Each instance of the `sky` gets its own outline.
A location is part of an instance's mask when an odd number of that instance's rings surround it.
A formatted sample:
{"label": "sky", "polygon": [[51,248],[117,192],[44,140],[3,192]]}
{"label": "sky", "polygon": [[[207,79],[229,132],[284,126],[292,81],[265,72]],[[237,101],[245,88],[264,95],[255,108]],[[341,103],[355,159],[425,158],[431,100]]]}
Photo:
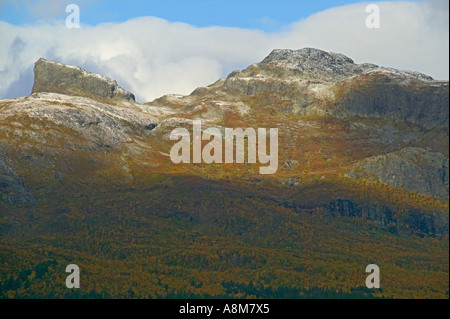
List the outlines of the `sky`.
{"label": "sky", "polygon": [[[232,0],[224,1],[176,0],[166,1],[44,0],[0,0],[0,98],[12,98],[30,94],[33,81],[33,64],[41,57],[79,66],[89,71],[114,78],[121,86],[135,94],[139,102],[146,102],[166,94],[190,94],[196,87],[209,85],[232,71],[260,61],[274,49],[311,47],[346,54],[358,63],[367,62],[385,66],[422,72],[441,80],[449,80],[449,17],[448,0],[384,1],[363,2],[344,0],[303,1],[299,0]],[[380,29],[368,29],[365,23],[367,16],[366,7],[373,2],[380,7]],[[80,28],[66,28],[66,5],[76,3],[80,9]]]}
{"label": "sky", "polygon": [[354,0],[324,0],[320,1],[284,0],[279,1],[267,0],[173,0],[137,0],[131,1],[107,0],[99,1],[53,0],[37,1],[33,0],[23,1],[10,1],[0,0],[1,20],[17,25],[28,24],[50,19],[66,19],[65,6],[73,2],[83,9],[83,23],[90,25],[96,25],[107,22],[124,22],[132,18],[147,16],[158,17],[173,22],[183,22],[198,27],[216,26],[235,27],[250,29],[257,29],[269,32],[274,31],[315,13],[334,7],[359,2]]}

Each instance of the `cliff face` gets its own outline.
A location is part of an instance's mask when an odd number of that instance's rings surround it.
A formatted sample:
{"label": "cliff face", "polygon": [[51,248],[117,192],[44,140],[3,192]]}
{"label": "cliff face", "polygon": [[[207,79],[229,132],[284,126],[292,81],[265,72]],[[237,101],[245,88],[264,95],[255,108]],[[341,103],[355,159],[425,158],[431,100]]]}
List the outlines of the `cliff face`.
{"label": "cliff face", "polygon": [[361,178],[370,181],[376,180],[398,188],[402,188],[410,191],[414,191],[431,196],[448,200],[449,196],[449,159],[439,153],[429,152],[420,148],[406,148],[396,152],[369,158],[358,163],[355,166],[347,175],[352,178]]}
{"label": "cliff face", "polygon": [[331,215],[332,217],[339,216],[354,218],[358,218],[373,222],[373,225],[379,229],[395,233],[403,236],[412,234],[422,237],[428,236],[437,237],[448,236],[449,232],[449,219],[448,215],[444,215],[434,212],[425,212],[412,209],[401,215],[396,214],[390,208],[377,205],[373,205],[361,203],[356,203],[346,200],[337,200],[324,207],[324,211]]}
{"label": "cliff face", "polygon": [[418,124],[427,129],[442,127],[448,129],[449,110],[448,106],[449,100],[449,83],[442,81],[435,81],[429,78],[412,73],[401,72],[390,69],[376,68],[362,74],[344,80],[338,83],[335,88],[335,102],[341,116],[357,116],[390,119]]}
{"label": "cliff face", "polygon": [[405,236],[415,235],[421,237],[444,237],[449,235],[449,216],[431,211],[422,211],[411,209],[401,214],[397,214],[393,209],[385,206],[341,199],[337,199],[327,204],[312,207],[304,206],[295,202],[285,203],[284,205],[300,214],[313,214],[322,216],[327,223],[339,217],[354,218],[369,222],[374,228],[396,234],[396,235]]}
{"label": "cliff face", "polygon": [[134,95],[120,87],[116,81],[84,70],[79,67],[61,64],[55,61],[49,61],[42,58],[35,63],[34,70],[35,78],[32,93],[45,92],[87,97],[97,99],[107,99],[135,101]]}

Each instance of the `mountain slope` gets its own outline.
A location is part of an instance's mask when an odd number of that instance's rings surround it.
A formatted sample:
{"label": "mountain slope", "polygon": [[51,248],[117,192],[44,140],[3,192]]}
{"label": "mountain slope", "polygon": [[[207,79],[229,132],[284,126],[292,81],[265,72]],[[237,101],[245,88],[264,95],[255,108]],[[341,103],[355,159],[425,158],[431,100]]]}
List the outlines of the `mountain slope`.
{"label": "mountain slope", "polygon": [[[426,75],[365,64],[358,65],[345,55],[307,48],[299,50],[275,50],[261,62],[235,72],[205,88],[198,88],[188,96],[169,95],[144,104],[135,103],[131,93],[120,90],[115,81],[87,73],[81,69],[43,60],[37,62],[33,92],[30,96],[0,101],[0,270],[0,297],[206,297],[345,297],[448,298],[448,135],[448,82],[436,81]],[[224,138],[226,128],[279,128],[278,171],[272,175],[259,175],[260,163],[226,164],[174,164],[168,155],[175,142],[169,139],[174,128],[186,128],[192,134],[193,120],[202,120],[202,131],[215,127]],[[86,279],[77,293],[71,292],[64,287],[65,267],[69,263],[78,263]],[[372,291],[365,288],[365,266],[376,262],[382,270],[382,290]]]}

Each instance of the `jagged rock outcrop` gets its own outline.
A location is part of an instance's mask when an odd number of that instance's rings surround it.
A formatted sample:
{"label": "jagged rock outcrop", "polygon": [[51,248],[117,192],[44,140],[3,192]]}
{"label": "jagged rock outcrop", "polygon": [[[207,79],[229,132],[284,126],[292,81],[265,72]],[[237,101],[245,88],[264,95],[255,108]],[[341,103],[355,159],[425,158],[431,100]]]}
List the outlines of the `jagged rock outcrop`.
{"label": "jagged rock outcrop", "polygon": [[423,194],[443,199],[449,199],[449,159],[439,153],[427,151],[421,148],[405,148],[400,151],[378,156],[372,157],[357,163],[347,176],[351,178],[362,178],[371,181],[375,180],[398,188],[402,188],[411,191],[416,191]]}
{"label": "jagged rock outcrop", "polygon": [[136,96],[120,87],[115,80],[96,74],[88,72],[76,66],[66,65],[53,61],[49,61],[41,58],[35,63],[34,70],[35,78],[32,93],[49,92],[78,96],[82,96],[97,99],[108,99],[134,101]]}
{"label": "jagged rock outcrop", "polygon": [[33,195],[28,191],[19,175],[7,165],[5,159],[0,156],[0,195],[3,200],[11,204],[16,206],[20,206],[27,203],[34,203],[35,199]]}

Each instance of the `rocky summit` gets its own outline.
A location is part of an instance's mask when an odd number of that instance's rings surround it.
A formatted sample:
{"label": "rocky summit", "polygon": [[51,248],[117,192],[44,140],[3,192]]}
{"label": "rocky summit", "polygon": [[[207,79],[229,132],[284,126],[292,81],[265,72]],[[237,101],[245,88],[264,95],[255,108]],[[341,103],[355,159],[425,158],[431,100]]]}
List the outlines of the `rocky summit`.
{"label": "rocky summit", "polygon": [[34,70],[35,78],[32,93],[49,92],[77,96],[84,96],[95,99],[110,99],[134,101],[136,96],[125,90],[118,85],[116,81],[93,73],[88,72],[76,66],[66,65],[53,61],[49,61],[41,58],[35,63]]}
{"label": "rocky summit", "polygon": [[[81,297],[148,298],[417,298],[448,298],[449,221],[449,83],[416,72],[398,70],[369,63],[358,64],[345,55],[311,48],[297,50],[275,50],[260,62],[234,72],[207,87],[197,88],[189,95],[167,95],[143,104],[136,103],[132,94],[120,88],[115,81],[79,68],[41,59],[36,63],[33,94],[0,102],[0,297],[77,298]],[[203,131],[215,127],[215,135],[225,137],[226,128],[278,128],[278,169],[275,174],[261,175],[259,163],[173,163],[169,154],[175,142],[170,136],[174,129],[186,129],[192,137],[193,122],[199,120]],[[65,289],[64,268],[75,261],[83,271],[82,289]],[[365,267],[374,262],[382,271],[382,290],[368,290],[365,285]]]}
{"label": "rocky summit", "polygon": [[279,106],[285,112],[299,115],[328,114],[338,117],[349,117],[356,116],[378,118],[387,118],[400,121],[406,121],[419,124],[429,129],[439,126],[448,128],[449,110],[448,106],[449,86],[448,81],[436,81],[432,78],[418,72],[402,71],[370,64],[356,64],[349,58],[341,54],[331,53],[316,49],[307,48],[299,50],[275,50],[260,63],[255,64],[244,70],[233,72],[224,83],[224,87],[231,93],[251,95],[257,95],[266,92],[271,92],[272,96],[283,102]]}

